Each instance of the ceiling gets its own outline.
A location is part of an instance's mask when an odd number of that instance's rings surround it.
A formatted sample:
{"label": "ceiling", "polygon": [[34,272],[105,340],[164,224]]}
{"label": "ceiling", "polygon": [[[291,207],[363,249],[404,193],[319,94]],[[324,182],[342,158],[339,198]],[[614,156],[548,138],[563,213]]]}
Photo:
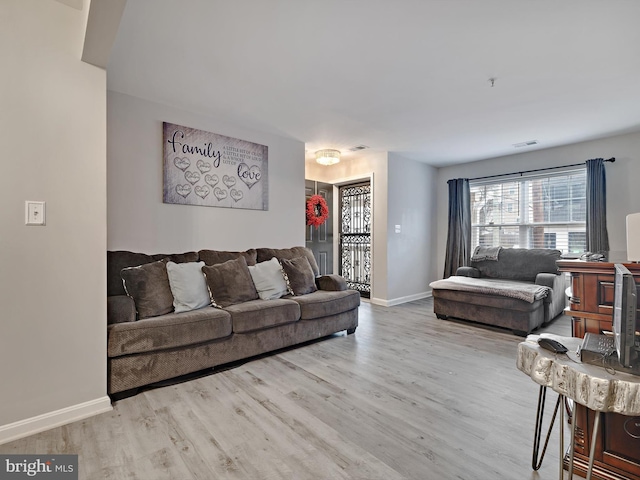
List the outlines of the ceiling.
{"label": "ceiling", "polygon": [[[127,0],[107,68],[108,89],[200,113],[222,117],[235,124],[305,142],[308,158],[318,149],[335,148],[348,153],[349,148],[363,144],[375,151],[390,151],[437,167],[567,144],[640,130],[640,0],[179,0]],[[516,149],[512,145],[537,139],[538,145]]]}

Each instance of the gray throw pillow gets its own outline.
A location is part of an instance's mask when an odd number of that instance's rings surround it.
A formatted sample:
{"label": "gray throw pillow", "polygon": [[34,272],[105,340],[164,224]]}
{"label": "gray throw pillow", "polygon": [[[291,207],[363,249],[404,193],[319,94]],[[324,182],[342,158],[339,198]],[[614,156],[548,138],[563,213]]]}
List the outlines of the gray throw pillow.
{"label": "gray throw pillow", "polygon": [[294,247],[281,249],[265,248],[260,248],[256,249],[257,259],[258,263],[270,260],[271,258],[275,257],[279,260],[285,259],[290,260],[302,256],[307,258],[315,276],[319,276],[319,269],[313,253],[309,248],[298,246]]}
{"label": "gray throw pillow", "polygon": [[173,311],[173,296],[171,290],[166,268],[166,262],[162,260],[134,267],[125,268],[121,270],[121,275],[126,293],[134,300],[139,319],[141,319],[163,315]]}
{"label": "gray throw pillow", "polygon": [[228,306],[245,302],[259,298],[247,265],[246,259],[242,256],[234,260],[230,260],[216,265],[202,267],[202,272],[204,273],[211,298],[212,305],[219,308],[223,308]]}
{"label": "gray throw pillow", "polygon": [[281,258],[280,262],[282,266],[285,280],[290,294],[295,296],[311,293],[317,290],[314,273],[310,264],[307,258],[305,256],[294,258],[290,260]]}
{"label": "gray throw pillow", "polygon": [[138,266],[155,261],[150,255],[126,251],[107,251],[107,296],[126,295],[123,284],[123,280],[121,276],[121,272],[123,268]]}

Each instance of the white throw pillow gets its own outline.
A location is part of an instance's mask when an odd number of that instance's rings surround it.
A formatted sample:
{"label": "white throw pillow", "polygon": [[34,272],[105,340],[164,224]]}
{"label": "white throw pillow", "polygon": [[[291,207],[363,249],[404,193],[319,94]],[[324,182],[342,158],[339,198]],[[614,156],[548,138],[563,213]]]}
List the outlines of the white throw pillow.
{"label": "white throw pillow", "polygon": [[249,270],[258,294],[261,299],[267,300],[279,298],[288,293],[287,287],[283,275],[280,264],[274,256],[271,260],[258,263],[254,266],[249,266]]}
{"label": "white throw pillow", "polygon": [[206,264],[202,262],[176,263],[169,261],[166,266],[170,286],[174,299],[173,305],[176,313],[189,311],[205,307],[210,305],[211,301],[204,275],[200,269]]}

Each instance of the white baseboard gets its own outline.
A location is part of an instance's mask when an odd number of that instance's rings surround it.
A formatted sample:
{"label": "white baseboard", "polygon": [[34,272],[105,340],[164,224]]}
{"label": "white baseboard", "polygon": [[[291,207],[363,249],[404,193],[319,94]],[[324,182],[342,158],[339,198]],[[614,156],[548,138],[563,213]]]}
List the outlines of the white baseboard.
{"label": "white baseboard", "polygon": [[93,416],[98,414],[107,412],[112,410],[111,402],[108,396],[104,397],[43,414],[22,420],[6,425],[0,426],[0,445],[47,430]]}
{"label": "white baseboard", "polygon": [[403,297],[399,297],[394,299],[387,300],[376,298],[370,298],[371,303],[382,306],[389,307],[401,304],[430,297],[432,296],[432,291],[427,291],[412,295]]}

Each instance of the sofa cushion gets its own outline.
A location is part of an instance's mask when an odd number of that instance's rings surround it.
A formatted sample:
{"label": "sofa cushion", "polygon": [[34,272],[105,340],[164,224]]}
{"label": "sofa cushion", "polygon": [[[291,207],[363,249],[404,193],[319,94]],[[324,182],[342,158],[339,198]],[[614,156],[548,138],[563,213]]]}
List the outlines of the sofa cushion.
{"label": "sofa cushion", "polygon": [[191,252],[182,253],[176,254],[153,254],[152,256],[153,260],[160,260],[165,259],[179,264],[183,263],[196,262],[199,260],[197,252],[193,251]]}
{"label": "sofa cushion", "polygon": [[299,296],[285,297],[294,301],[300,305],[300,315],[302,320],[309,320],[347,312],[356,308],[360,305],[360,295],[356,290],[333,291],[327,291],[320,290],[306,295]]}
{"label": "sofa cushion", "polygon": [[348,288],[346,281],[343,276],[332,274],[316,277],[316,284],[320,290],[333,291],[340,291],[347,290]]}
{"label": "sofa cushion", "polygon": [[281,299],[265,300],[259,299],[227,307],[223,310],[231,314],[233,329],[234,333],[246,333],[297,321],[300,319],[300,307],[296,302],[286,299]]}
{"label": "sofa cushion", "polygon": [[561,253],[559,250],[547,249],[535,249],[501,248],[497,261],[488,260],[477,262],[471,262],[471,266],[477,268],[481,273],[481,277],[509,279],[534,282],[538,273],[558,273],[556,260],[560,260]]}
{"label": "sofa cushion", "polygon": [[[433,294],[434,298],[452,301],[459,303],[464,309],[465,305],[471,313],[473,305],[480,306],[497,308],[505,312],[514,311],[522,311],[527,312],[535,310],[544,305],[544,299],[535,300],[531,303],[523,300],[514,298],[463,291],[439,289],[434,289]],[[470,315],[466,315],[460,318],[474,318]]]}
{"label": "sofa cushion", "polygon": [[288,290],[291,295],[302,295],[314,292],[317,288],[314,275],[310,265],[306,257],[302,256],[290,260],[284,259],[279,260],[282,266],[284,279]]}
{"label": "sofa cushion", "polygon": [[160,350],[196,344],[212,340],[228,337],[232,332],[230,314],[224,311],[210,307],[181,313],[172,313],[158,317],[140,320],[136,322],[114,324],[108,326],[108,357],[113,357],[130,354]]}
{"label": "sofa cushion", "polygon": [[218,308],[222,308],[259,298],[248,268],[245,258],[241,256],[234,260],[229,260],[223,263],[209,266],[202,267],[202,271],[205,276],[211,299],[212,304]]}
{"label": "sofa cushion", "polygon": [[149,263],[163,259],[167,259],[176,263],[193,262],[199,261],[197,252],[191,252],[176,254],[159,254],[149,255],[142,253],[138,253],[127,251],[107,251],[107,296],[118,295],[126,295],[120,273],[123,268],[137,266]]}
{"label": "sofa cushion", "polygon": [[253,266],[248,266],[250,273],[259,296],[263,300],[277,299],[288,293],[287,285],[284,279],[282,268],[278,260],[275,257],[268,261],[259,263]]}
{"label": "sofa cushion", "polygon": [[205,278],[201,268],[205,266],[204,262],[189,262],[180,264],[169,261],[166,265],[171,291],[173,295],[173,299],[174,311],[177,313],[189,311],[212,305]]}
{"label": "sofa cushion", "polygon": [[129,267],[122,269],[121,274],[127,295],[133,298],[138,315],[138,319],[142,319],[162,315],[173,311],[173,298],[166,269],[166,262],[163,260],[158,261],[134,267]]}
{"label": "sofa cushion", "polygon": [[257,261],[257,253],[255,249],[250,249],[244,252],[227,251],[205,250],[198,251],[199,259],[209,266],[223,263],[229,260],[233,260],[241,257],[245,258],[247,265],[255,265]]}
{"label": "sofa cushion", "polygon": [[118,295],[126,295],[121,275],[122,268],[137,266],[153,262],[153,258],[149,255],[141,253],[137,253],[128,251],[107,251],[107,296]]}
{"label": "sofa cushion", "polygon": [[309,262],[315,276],[319,276],[319,269],[312,251],[305,247],[296,246],[291,248],[282,249],[262,248],[257,248],[257,261],[262,262],[267,261],[274,257],[278,258],[279,260],[286,259],[292,260],[291,259],[301,256],[305,256]]}
{"label": "sofa cushion", "polygon": [[126,295],[107,296],[107,324],[111,324],[136,321],[136,313],[135,304],[132,298]]}

